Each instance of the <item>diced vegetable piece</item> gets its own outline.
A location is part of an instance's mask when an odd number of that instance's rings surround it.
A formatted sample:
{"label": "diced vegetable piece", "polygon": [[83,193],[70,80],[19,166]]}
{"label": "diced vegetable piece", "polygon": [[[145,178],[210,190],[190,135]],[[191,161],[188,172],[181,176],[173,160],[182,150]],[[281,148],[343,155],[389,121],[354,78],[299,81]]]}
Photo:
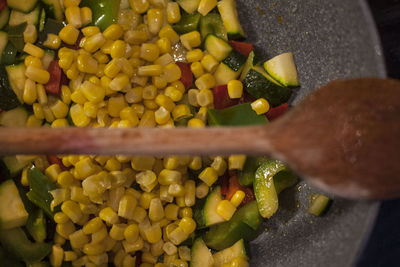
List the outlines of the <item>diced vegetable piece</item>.
{"label": "diced vegetable piece", "polygon": [[237,51],[247,58],[248,58],[250,54],[254,49],[254,45],[250,43],[245,42],[241,42],[232,40],[230,40],[229,43],[233,48],[233,49]]}
{"label": "diced vegetable piece", "polygon": [[103,31],[112,24],[116,23],[119,11],[119,7],[120,3],[119,0],[83,0],[79,6],[85,6],[89,7],[92,11],[93,20],[93,24],[99,27]]}
{"label": "diced vegetable piece", "polygon": [[10,26],[9,24],[8,33],[8,38],[9,42],[13,44],[13,45],[19,52],[23,52],[23,49],[25,45],[23,34],[27,26],[27,23],[25,22],[20,24],[19,24],[16,26]]}
{"label": "diced vegetable piece", "polygon": [[242,72],[240,76],[240,80],[243,80],[251,68],[253,68],[255,64],[255,57],[256,59],[255,53],[256,52],[252,51],[247,58],[247,59],[243,68]]}
{"label": "diced vegetable piece", "polygon": [[229,221],[214,225],[210,227],[209,231],[205,233],[204,238],[205,243],[211,248],[218,250],[221,250],[231,246],[235,243],[241,239],[243,239],[246,241],[251,241],[257,236],[258,232],[257,230],[262,221],[262,218],[259,213],[256,201],[252,201],[239,209]]}
{"label": "diced vegetable piece", "polygon": [[176,2],[178,3],[183,10],[189,14],[191,14],[197,10],[200,2],[200,0],[177,0]]}
{"label": "diced vegetable piece", "polygon": [[61,82],[62,70],[59,65],[58,62],[58,60],[52,60],[50,64],[48,70],[48,71],[50,74],[50,78],[47,84],[45,84],[45,88],[46,92],[53,94],[58,95],[60,94]]}
{"label": "diced vegetable piece", "polygon": [[174,64],[178,65],[181,71],[181,76],[180,80],[184,85],[186,90],[187,90],[192,86],[193,82],[193,74],[190,68],[189,64],[182,62],[177,62]]}
{"label": "diced vegetable piece", "polygon": [[6,250],[12,254],[19,259],[22,259],[25,263],[29,264],[41,261],[44,258],[50,253],[51,249],[51,244],[47,243],[32,243],[27,237],[24,231],[20,228],[15,228],[11,229],[5,230],[0,231],[0,241]]}
{"label": "diced vegetable piece", "polygon": [[243,170],[239,171],[238,174],[238,178],[240,185],[245,186],[249,186],[253,184],[254,179],[256,170],[260,167],[259,166],[267,160],[265,157],[247,157],[246,160]]}
{"label": "diced vegetable piece", "polygon": [[10,65],[15,64],[17,60],[17,56],[18,52],[16,48],[9,40],[2,52],[1,60],[1,64],[6,65]]}
{"label": "diced vegetable piece", "polygon": [[[55,56],[55,51],[51,50],[45,50],[44,57],[43,55],[42,62],[43,68],[49,71],[50,63],[54,60]],[[51,73],[50,74],[51,76]],[[51,77],[50,78],[51,80]]]}
{"label": "diced vegetable piece", "polygon": [[29,215],[25,208],[20,196],[17,188],[13,180],[8,180],[0,184],[0,229],[9,229],[22,226],[26,224]]}
{"label": "diced vegetable piece", "polygon": [[20,24],[25,22],[29,24],[37,26],[39,22],[40,18],[41,10],[39,4],[38,6],[28,13],[24,13],[16,10],[12,10],[10,15],[9,22],[9,26],[16,26]]}
{"label": "diced vegetable piece", "polygon": [[245,57],[240,53],[235,50],[233,50],[222,62],[232,70],[235,72],[239,72],[245,63],[246,61],[246,57]]}
{"label": "diced vegetable piece", "polygon": [[208,226],[219,223],[226,221],[217,213],[216,208],[217,210],[217,205],[221,202],[222,198],[221,193],[221,189],[218,185],[208,195],[204,205],[203,212],[205,226]]}
{"label": "diced vegetable piece", "polygon": [[12,177],[16,176],[19,172],[31,162],[34,158],[34,156],[4,156],[1,160],[7,169],[9,175]]}
{"label": "diced vegetable piece", "polygon": [[269,120],[273,120],[277,118],[283,114],[288,110],[288,103],[285,103],[270,109],[266,115]]}
{"label": "diced vegetable piece", "polygon": [[10,84],[7,73],[4,67],[4,65],[0,65],[0,107],[3,111],[3,112],[0,113],[0,118],[4,112],[4,111],[8,110],[15,108],[21,103],[18,98]]}
{"label": "diced vegetable piece", "polygon": [[309,204],[309,208],[308,206],[307,212],[314,215],[319,216],[323,215],[325,213],[329,206],[331,201],[327,196],[320,194],[311,194]]}
{"label": "diced vegetable piece", "polygon": [[179,34],[183,34],[195,31],[198,29],[200,22],[201,16],[198,12],[191,14],[182,14],[181,20],[177,23],[173,25],[173,29]]}
{"label": "diced vegetable piece", "polygon": [[17,108],[0,113],[0,125],[4,127],[25,127],[28,116],[28,113],[25,108],[21,107],[17,107]]}
{"label": "diced vegetable piece", "polygon": [[213,88],[214,106],[214,108],[218,110],[221,109],[227,108],[238,104],[239,103],[239,99],[231,99],[229,96],[227,88],[227,85],[220,85]]}
{"label": "diced vegetable piece", "polygon": [[48,215],[52,218],[55,212],[51,210],[50,205],[53,198],[49,191],[55,190],[56,186],[52,183],[49,180],[45,175],[36,168],[33,167],[28,170],[28,178],[30,190],[27,194],[28,199],[41,209]]}
{"label": "diced vegetable piece", "polygon": [[46,13],[49,18],[51,18],[55,19],[59,21],[63,21],[64,16],[64,12],[62,8],[59,0],[41,0],[41,1],[44,6]]}
{"label": "diced vegetable piece", "polygon": [[39,0],[23,0],[25,1],[19,0],[7,0],[8,7],[19,11],[25,13],[27,13],[33,10],[35,7],[38,1]]}
{"label": "diced vegetable piece", "polygon": [[218,9],[221,16],[226,29],[227,29],[229,39],[235,39],[246,38],[246,36],[242,27],[240,23],[237,11],[236,4],[235,0],[222,0],[218,2]]}
{"label": "diced vegetable piece", "polygon": [[191,249],[191,256],[190,267],[210,267],[214,266],[214,260],[213,256],[201,237],[195,240]]}
{"label": "diced vegetable piece", "polygon": [[232,47],[224,40],[212,34],[209,34],[206,38],[204,44],[205,49],[216,59],[220,61],[224,60],[232,51]]}
{"label": "diced vegetable piece", "polygon": [[24,63],[19,63],[21,64],[14,65],[10,65],[5,67],[8,77],[9,82],[12,89],[18,98],[21,103],[23,102],[23,93],[26,79],[25,72],[26,69]]}
{"label": "diced vegetable piece", "polygon": [[275,189],[278,195],[284,190],[293,186],[298,182],[298,179],[296,175],[290,170],[286,169],[279,172],[273,177],[274,181]]}
{"label": "diced vegetable piece", "polygon": [[220,267],[224,264],[232,262],[236,257],[242,257],[247,260],[248,260],[247,252],[246,251],[245,244],[243,239],[242,239],[238,241],[232,246],[223,250],[213,254],[214,262],[214,266],[216,267]]}
{"label": "diced vegetable piece", "polygon": [[26,224],[26,228],[28,232],[32,237],[35,241],[40,243],[44,241],[46,238],[46,221],[44,215],[43,210],[39,209],[36,209],[30,213]]}
{"label": "diced vegetable piece", "polygon": [[44,8],[41,9],[41,10],[39,22],[38,29],[39,32],[43,31],[45,23],[46,23],[46,12]]}
{"label": "diced vegetable piece", "polygon": [[205,16],[202,16],[200,22],[200,32],[203,40],[210,34],[212,34],[224,40],[227,40],[227,32],[223,23],[220,15],[216,13],[210,13]]}
{"label": "diced vegetable piece", "polygon": [[250,104],[246,103],[220,110],[212,109],[208,109],[208,121],[211,126],[237,126],[254,125],[261,124],[269,122],[268,121],[265,116],[261,115],[257,115],[251,108]]}
{"label": "diced vegetable piece", "polygon": [[245,193],[245,197],[239,206],[245,205],[246,204],[254,200],[255,200],[255,198],[254,193],[252,189],[248,187],[240,185],[239,181],[236,175],[234,175],[229,178],[229,185],[228,189],[226,193],[226,199],[231,200],[231,199],[235,193],[239,190],[244,192]]}
{"label": "diced vegetable piece", "polygon": [[234,80],[238,78],[242,70],[242,68],[241,68],[237,71],[235,71],[225,64],[226,63],[221,62],[218,66],[214,74],[214,76],[216,81],[216,85],[220,85],[227,84],[229,81]]}
{"label": "diced vegetable piece", "polygon": [[279,84],[275,81],[259,66],[255,66],[249,71],[243,80],[243,85],[245,90],[255,98],[265,98],[269,102],[270,106],[275,107],[279,105],[288,101],[292,93],[291,88],[284,87]]}
{"label": "diced vegetable piece", "polygon": [[293,53],[289,52],[288,53],[284,53],[277,56],[269,60],[264,63],[264,68],[270,76],[285,86],[290,86],[295,87],[300,85],[298,77],[297,69],[294,60]]}
{"label": "diced vegetable piece", "polygon": [[10,10],[7,6],[5,9],[1,10],[0,15],[0,29],[3,29],[8,23],[10,14]]}

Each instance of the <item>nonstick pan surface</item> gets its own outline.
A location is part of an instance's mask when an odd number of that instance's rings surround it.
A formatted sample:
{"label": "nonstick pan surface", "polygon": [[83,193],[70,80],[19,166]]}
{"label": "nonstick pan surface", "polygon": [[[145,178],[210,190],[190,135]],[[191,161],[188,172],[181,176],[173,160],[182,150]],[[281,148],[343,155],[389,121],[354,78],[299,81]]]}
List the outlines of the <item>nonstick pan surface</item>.
{"label": "nonstick pan surface", "polygon": [[[333,79],[349,78],[367,76],[385,77],[386,73],[381,48],[373,20],[365,1],[349,0],[237,0],[239,16],[249,40],[263,53],[263,59],[267,59],[284,52],[293,51],[299,73],[301,88],[296,90],[291,103],[295,104],[313,90]],[[316,217],[306,213],[310,193],[320,192],[303,182],[280,195],[280,207],[276,215],[265,223],[264,231],[250,246],[251,266],[352,266],[369,234],[379,207],[378,202],[353,201],[335,198],[329,212],[323,217]]]}

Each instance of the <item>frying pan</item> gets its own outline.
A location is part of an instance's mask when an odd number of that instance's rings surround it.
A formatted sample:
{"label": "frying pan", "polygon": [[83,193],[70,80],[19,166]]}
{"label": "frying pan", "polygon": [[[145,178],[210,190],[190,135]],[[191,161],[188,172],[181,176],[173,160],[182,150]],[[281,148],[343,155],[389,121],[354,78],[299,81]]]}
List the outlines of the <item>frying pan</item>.
{"label": "frying pan", "polygon": [[[333,79],[351,78],[365,76],[386,77],[383,56],[375,26],[365,1],[332,0],[237,0],[239,16],[249,40],[261,50],[264,60],[288,51],[293,51],[299,73],[301,88],[297,89],[291,102],[294,105],[313,90]],[[250,244],[251,266],[352,266],[356,259],[373,225],[379,206],[379,202],[353,201],[335,198],[329,212],[323,217],[316,217],[306,213],[310,193],[320,192],[302,182],[296,187],[288,190],[280,195],[280,207],[276,215],[266,222],[262,234]]]}

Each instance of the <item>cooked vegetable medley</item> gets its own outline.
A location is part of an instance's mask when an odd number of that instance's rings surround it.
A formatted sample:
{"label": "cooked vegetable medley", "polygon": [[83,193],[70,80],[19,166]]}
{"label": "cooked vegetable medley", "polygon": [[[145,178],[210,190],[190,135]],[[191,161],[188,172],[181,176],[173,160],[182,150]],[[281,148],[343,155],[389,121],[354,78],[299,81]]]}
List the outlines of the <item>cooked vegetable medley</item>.
{"label": "cooked vegetable medley", "polygon": [[[253,125],[265,123],[278,117],[287,110],[292,87],[300,85],[292,53],[278,55],[262,64],[253,45],[242,41],[246,36],[239,20],[235,0],[176,0],[0,0],[0,125],[4,127],[106,127],[115,128],[138,127],[189,127]],[[263,218],[271,218],[278,208],[278,193],[297,182],[297,177],[280,162],[264,158],[254,158],[243,155],[204,157],[172,156],[160,157],[119,155],[115,156],[91,155],[33,156],[18,155],[1,157],[0,212],[0,261],[8,266],[189,266],[249,266],[245,243],[257,236]],[[313,199],[312,214],[320,214],[320,207],[328,201],[318,197]]]}

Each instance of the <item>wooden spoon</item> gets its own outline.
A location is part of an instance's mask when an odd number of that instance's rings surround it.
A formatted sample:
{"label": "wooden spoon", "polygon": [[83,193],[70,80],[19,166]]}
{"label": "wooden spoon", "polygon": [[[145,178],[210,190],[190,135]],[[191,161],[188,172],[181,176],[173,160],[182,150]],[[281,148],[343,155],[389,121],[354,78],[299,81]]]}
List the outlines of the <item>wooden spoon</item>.
{"label": "wooden spoon", "polygon": [[310,94],[305,100],[296,106],[279,119],[267,125],[249,127],[196,129],[192,128],[166,129],[152,128],[130,129],[68,128],[50,129],[46,128],[32,129],[20,129],[4,128],[0,130],[0,154],[66,154],[70,153],[89,154],[145,154],[149,155],[184,154],[194,154],[223,155],[231,154],[266,155],[284,161],[303,178],[322,189],[344,197],[360,198],[386,199],[400,196],[400,82],[388,79],[366,78],[344,81],[335,81]]}

